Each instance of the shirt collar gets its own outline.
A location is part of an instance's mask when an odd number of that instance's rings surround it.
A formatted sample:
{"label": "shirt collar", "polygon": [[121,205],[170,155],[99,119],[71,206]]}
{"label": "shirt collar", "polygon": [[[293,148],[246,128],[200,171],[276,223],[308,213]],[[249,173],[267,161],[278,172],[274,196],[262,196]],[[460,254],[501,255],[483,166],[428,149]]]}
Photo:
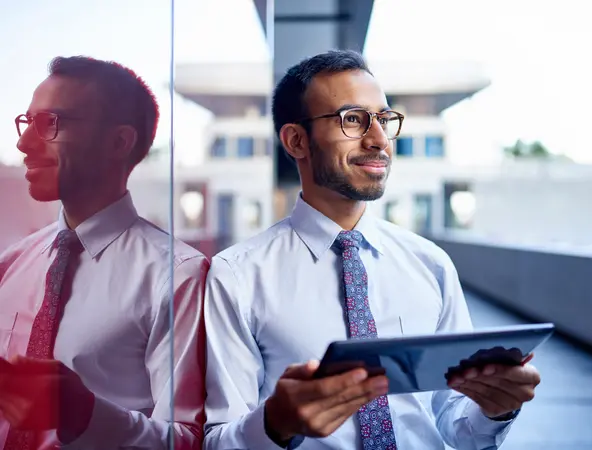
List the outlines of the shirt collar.
{"label": "shirt collar", "polygon": [[[95,258],[114,241],[122,234],[130,228],[138,218],[137,212],[133,204],[130,193],[128,191],[124,197],[100,211],[76,227],[75,231],[84,249],[90,254],[92,258]],[[59,214],[56,230],[42,251],[45,252],[51,245],[59,232],[69,228],[66,222],[64,212],[62,207]]]}
{"label": "shirt collar", "polygon": [[[342,229],[339,225],[305,202],[302,198],[300,193],[297,199],[295,206],[290,217],[291,225],[300,238],[313,254],[317,260],[330,248]],[[356,225],[354,229],[362,233],[366,242],[378,252],[383,254],[383,248],[382,244],[376,223],[376,219],[367,207],[362,216]]]}

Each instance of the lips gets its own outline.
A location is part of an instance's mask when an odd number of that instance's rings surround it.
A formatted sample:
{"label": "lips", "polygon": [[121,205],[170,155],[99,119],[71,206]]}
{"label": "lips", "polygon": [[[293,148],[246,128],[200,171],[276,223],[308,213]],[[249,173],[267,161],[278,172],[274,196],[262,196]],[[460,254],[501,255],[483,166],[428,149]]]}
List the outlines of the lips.
{"label": "lips", "polygon": [[43,168],[52,167],[56,165],[54,161],[46,160],[32,160],[25,158],[24,163],[27,169],[31,170],[36,169]]}
{"label": "lips", "polygon": [[366,161],[368,162],[355,163],[356,165],[370,167],[379,168],[383,168],[387,166],[387,163],[383,161]]}

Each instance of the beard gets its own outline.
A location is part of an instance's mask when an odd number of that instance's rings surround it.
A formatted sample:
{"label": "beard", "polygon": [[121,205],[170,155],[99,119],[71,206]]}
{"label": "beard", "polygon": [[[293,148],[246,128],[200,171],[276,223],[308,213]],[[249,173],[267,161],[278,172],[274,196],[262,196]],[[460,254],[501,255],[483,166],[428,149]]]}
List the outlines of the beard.
{"label": "beard", "polygon": [[310,141],[310,149],[313,178],[314,183],[321,187],[324,187],[340,194],[351,200],[360,201],[371,201],[379,199],[384,193],[385,188],[384,184],[390,172],[390,163],[387,163],[387,170],[385,175],[379,174],[367,174],[368,179],[374,182],[364,187],[355,187],[351,182],[346,175],[331,165],[329,160],[326,156],[328,152],[323,151],[312,138]]}

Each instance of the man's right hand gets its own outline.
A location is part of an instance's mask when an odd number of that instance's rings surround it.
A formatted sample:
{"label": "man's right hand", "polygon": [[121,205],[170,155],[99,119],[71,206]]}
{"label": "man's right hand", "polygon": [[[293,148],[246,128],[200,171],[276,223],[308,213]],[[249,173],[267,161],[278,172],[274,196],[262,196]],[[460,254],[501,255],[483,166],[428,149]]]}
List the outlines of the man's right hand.
{"label": "man's right hand", "polygon": [[278,381],[274,394],[267,399],[265,406],[265,424],[269,434],[284,442],[288,441],[295,436],[300,435],[311,437],[325,437],[331,434],[362,406],[379,396],[388,393],[388,379],[384,376],[368,377],[368,373],[363,369],[355,369],[343,374],[320,379],[313,379],[313,375],[319,365],[318,361],[311,361],[305,364],[289,366]]}

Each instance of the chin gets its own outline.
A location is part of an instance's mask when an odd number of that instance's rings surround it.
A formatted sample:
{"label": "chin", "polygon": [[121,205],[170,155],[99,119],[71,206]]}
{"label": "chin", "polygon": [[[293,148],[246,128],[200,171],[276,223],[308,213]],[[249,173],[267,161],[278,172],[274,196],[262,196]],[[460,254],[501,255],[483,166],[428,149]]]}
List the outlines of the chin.
{"label": "chin", "polygon": [[342,185],[338,190],[341,194],[348,198],[352,200],[359,201],[373,201],[378,199],[382,197],[384,193],[384,186],[381,184],[375,184],[368,186],[362,186]]}
{"label": "chin", "polygon": [[380,199],[378,198],[382,197],[385,191],[385,180],[384,178],[380,180],[376,179],[370,182],[361,183],[357,184],[353,184],[353,189],[357,192],[362,196],[371,198],[373,200]]}
{"label": "chin", "polygon": [[60,199],[56,188],[53,189],[46,187],[37,186],[33,184],[29,184],[29,193],[31,197],[35,200],[39,202],[49,202],[56,201]]}

